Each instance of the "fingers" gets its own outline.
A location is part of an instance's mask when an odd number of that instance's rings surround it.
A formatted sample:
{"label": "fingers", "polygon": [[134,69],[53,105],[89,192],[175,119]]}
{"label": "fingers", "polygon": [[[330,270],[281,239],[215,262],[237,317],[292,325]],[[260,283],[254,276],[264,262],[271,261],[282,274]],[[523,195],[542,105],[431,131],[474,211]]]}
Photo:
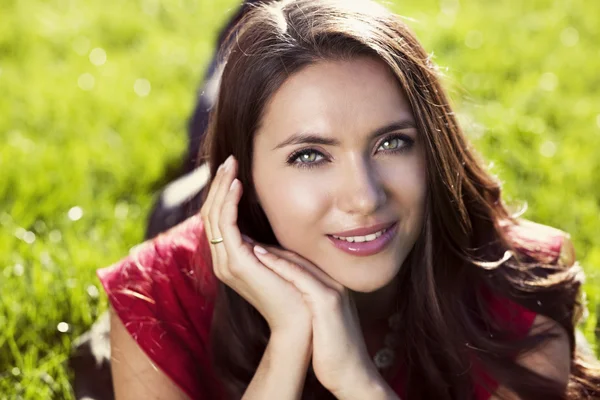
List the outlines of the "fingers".
{"label": "fingers", "polygon": [[219,179],[215,186],[215,191],[209,211],[209,218],[211,226],[211,232],[214,238],[222,237],[219,226],[219,221],[224,199],[235,176],[236,172],[236,164],[233,157],[229,156],[225,162],[219,174]]}
{"label": "fingers", "polygon": [[284,279],[293,284],[302,294],[314,313],[319,312],[319,305],[329,305],[329,308],[339,308],[342,304],[342,299],[343,293],[339,290],[326,284],[323,280],[318,279],[310,272],[298,264],[280,256],[268,251],[263,247],[256,245],[254,248],[254,252],[258,259],[266,266],[271,269]]}
{"label": "fingers", "polygon": [[230,244],[235,247],[242,245],[242,237],[237,225],[238,211],[238,206],[242,193],[242,187],[240,182],[236,177],[229,186],[227,192],[223,198],[218,221],[218,228],[222,235],[227,248]]}
{"label": "fingers", "polygon": [[243,268],[243,265],[249,267],[249,260],[245,262],[241,259],[243,255],[253,257],[249,247],[252,246],[243,239],[237,224],[238,210],[238,206],[242,193],[242,187],[239,179],[234,179],[230,185],[227,193],[224,198],[218,223],[221,234],[224,240],[221,244],[229,257],[229,273],[234,276],[239,274],[240,271],[236,270],[236,267]]}
{"label": "fingers", "polygon": [[[231,180],[235,173],[235,168],[232,155],[218,168],[218,169],[212,182],[206,199],[200,213],[204,224],[206,234],[208,239],[214,239],[222,237],[219,227],[219,216],[222,208],[223,198],[227,194]],[[211,248],[211,253],[215,275],[220,279],[223,274],[223,266],[227,264],[227,254],[222,242],[215,244],[210,244]]]}
{"label": "fingers", "polygon": [[[302,266],[298,264],[271,252],[268,252],[259,246],[255,246],[254,251],[257,257],[267,268],[271,269],[278,275],[292,284],[301,294],[305,303],[308,307],[312,316],[313,358],[313,368],[315,358],[318,354],[322,360],[341,355],[339,349],[353,349],[352,343],[358,343],[359,352],[358,356],[350,354],[346,359],[365,359],[359,354],[368,354],[360,328],[360,323],[356,309],[348,290],[340,284],[341,290],[329,286],[316,278]],[[276,250],[283,253],[288,257],[292,254],[283,250]],[[317,269],[327,275],[313,264],[310,264],[311,268]]]}
{"label": "fingers", "polygon": [[302,267],[325,284],[330,287],[340,291],[344,289],[344,286],[338,282],[321,269],[308,260],[293,252],[272,246],[263,246],[267,251],[281,258],[287,259],[289,261],[296,263]]}
{"label": "fingers", "polygon": [[213,204],[216,191],[222,176],[222,171],[224,167],[224,164],[221,164],[217,170],[215,175],[212,179],[208,194],[201,209],[200,214],[204,224],[205,230],[209,239],[212,239],[212,233],[210,215]]}
{"label": "fingers", "polygon": [[[239,268],[248,268],[253,259],[256,265],[260,265],[251,251],[251,245],[242,236],[237,225],[238,213],[238,205],[243,191],[240,181],[235,177],[237,173],[237,163],[234,157],[230,156],[219,168],[209,192],[205,203],[206,209],[202,211],[208,222],[206,230],[209,239],[223,238],[222,242],[211,245],[211,254],[213,254],[213,269],[217,278],[226,283],[230,283],[243,272]],[[249,256],[248,260],[243,256]]]}

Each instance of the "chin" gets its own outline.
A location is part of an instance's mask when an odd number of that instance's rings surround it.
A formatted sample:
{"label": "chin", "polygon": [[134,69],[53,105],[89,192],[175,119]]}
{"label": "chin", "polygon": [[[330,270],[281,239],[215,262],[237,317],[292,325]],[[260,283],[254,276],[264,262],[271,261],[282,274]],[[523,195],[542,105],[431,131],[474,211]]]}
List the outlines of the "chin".
{"label": "chin", "polygon": [[347,273],[335,279],[349,290],[360,293],[372,293],[382,289],[391,283],[397,275],[398,270],[394,268],[394,271],[382,271],[379,273],[373,273],[373,271],[366,271],[368,274],[356,274],[352,277],[351,274]]}

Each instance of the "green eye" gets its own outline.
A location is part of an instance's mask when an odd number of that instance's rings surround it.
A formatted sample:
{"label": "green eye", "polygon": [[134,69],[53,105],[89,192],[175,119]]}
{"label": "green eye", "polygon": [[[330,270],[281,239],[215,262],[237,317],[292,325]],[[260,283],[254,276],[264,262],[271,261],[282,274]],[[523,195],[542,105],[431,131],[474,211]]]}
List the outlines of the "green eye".
{"label": "green eye", "polygon": [[397,138],[389,138],[382,142],[380,146],[384,148],[384,150],[393,150],[398,149],[401,145],[402,140],[396,137]]}
{"label": "green eye", "polygon": [[311,168],[316,166],[322,163],[325,156],[320,152],[316,150],[312,149],[305,149],[296,152],[291,155],[287,160],[287,164],[296,166],[302,168]]}
{"label": "green eye", "polygon": [[380,151],[392,153],[408,151],[414,143],[413,139],[406,135],[400,134],[392,134],[382,140],[378,146],[377,151]]}
{"label": "green eye", "polygon": [[301,154],[300,154],[297,159],[302,163],[311,163],[315,161],[317,157],[317,154],[314,152],[306,152]]}

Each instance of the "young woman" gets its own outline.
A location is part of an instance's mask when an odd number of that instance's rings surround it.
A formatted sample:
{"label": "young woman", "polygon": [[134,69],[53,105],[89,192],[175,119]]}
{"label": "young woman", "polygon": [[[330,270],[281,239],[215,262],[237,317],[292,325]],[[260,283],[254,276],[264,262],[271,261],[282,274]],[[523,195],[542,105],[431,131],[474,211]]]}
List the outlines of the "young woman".
{"label": "young woman", "polygon": [[211,164],[210,188],[200,213],[162,235],[133,249],[128,258],[98,273],[112,303],[111,336],[113,377],[117,399],[164,398],[327,399],[575,399],[600,398],[600,367],[576,352],[573,329],[582,309],[578,301],[582,271],[574,261],[571,244],[563,232],[514,218],[502,203],[500,185],[485,171],[460,129],[439,82],[435,66],[408,28],[394,15],[370,1],[284,0],[258,6],[243,19],[224,54],[226,61],[202,156]]}

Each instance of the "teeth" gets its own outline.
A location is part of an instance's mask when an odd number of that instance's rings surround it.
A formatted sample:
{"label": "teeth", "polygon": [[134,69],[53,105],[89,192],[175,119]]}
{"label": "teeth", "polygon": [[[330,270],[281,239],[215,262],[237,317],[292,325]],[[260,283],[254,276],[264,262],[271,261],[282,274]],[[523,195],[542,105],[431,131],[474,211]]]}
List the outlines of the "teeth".
{"label": "teeth", "polygon": [[379,237],[388,230],[386,229],[385,229],[369,235],[364,236],[342,237],[334,235],[332,235],[335,239],[347,241],[352,243],[355,242],[368,242],[374,240]]}

